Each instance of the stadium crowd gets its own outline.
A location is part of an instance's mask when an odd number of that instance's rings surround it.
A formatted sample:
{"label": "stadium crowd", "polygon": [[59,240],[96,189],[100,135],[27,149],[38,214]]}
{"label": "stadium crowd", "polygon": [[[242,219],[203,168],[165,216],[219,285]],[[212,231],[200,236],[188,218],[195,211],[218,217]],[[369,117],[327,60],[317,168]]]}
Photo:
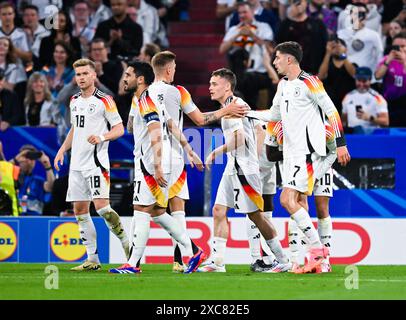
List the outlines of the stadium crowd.
{"label": "stadium crowd", "polygon": [[[213,15],[225,20],[225,34],[218,51],[227,56],[230,67],[237,76],[237,91],[252,107],[267,108],[271,104],[279,79],[273,65],[274,47],[279,43],[292,40],[298,42],[303,48],[303,70],[318,75],[341,115],[347,132],[365,133],[376,127],[406,127],[406,0],[246,0],[217,0],[217,8]],[[87,56],[97,64],[97,87],[114,97],[123,122],[127,122],[132,97],[123,88],[122,79],[128,62],[137,58],[148,63],[156,52],[171,47],[167,37],[170,30],[169,21],[190,21],[188,11],[191,1],[185,0],[75,0],[16,0],[0,2],[0,130],[4,131],[13,126],[57,126],[59,141],[63,141],[70,124],[69,98],[78,91],[72,66],[74,60]],[[6,170],[13,172],[11,176],[19,191],[17,197],[26,214],[41,214],[54,185],[58,184],[50,167],[48,156],[31,146],[23,146],[10,162],[2,155],[1,176]],[[31,176],[32,167],[38,159],[44,167],[46,178]],[[59,9],[53,23],[46,9],[51,4]],[[27,191],[36,206],[26,205]],[[52,27],[56,20],[59,28]]]}

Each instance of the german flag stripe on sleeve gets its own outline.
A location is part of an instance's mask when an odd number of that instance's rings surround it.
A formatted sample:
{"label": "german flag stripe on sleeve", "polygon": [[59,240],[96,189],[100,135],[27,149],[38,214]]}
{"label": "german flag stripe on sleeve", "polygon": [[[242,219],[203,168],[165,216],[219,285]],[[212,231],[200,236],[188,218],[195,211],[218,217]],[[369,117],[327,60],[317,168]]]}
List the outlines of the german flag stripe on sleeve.
{"label": "german flag stripe on sleeve", "polygon": [[140,112],[143,117],[151,113],[155,113],[158,114],[158,111],[156,106],[150,97],[148,95],[144,97],[139,101],[140,103]]}
{"label": "german flag stripe on sleeve", "polygon": [[334,130],[333,130],[332,126],[328,125],[325,125],[326,135],[326,141],[328,142],[332,142],[335,138]]}
{"label": "german flag stripe on sleeve", "polygon": [[336,109],[333,114],[333,116],[329,116],[328,119],[334,130],[335,135],[336,139],[338,137],[344,137],[343,128],[340,117]]}
{"label": "german flag stripe on sleeve", "polygon": [[191,96],[189,92],[183,86],[179,86],[179,85],[175,87],[179,90],[181,97],[181,107],[187,106],[191,101]]}
{"label": "german flag stripe on sleeve", "polygon": [[110,96],[105,96],[100,98],[104,104],[107,112],[117,112],[117,107],[112,97]]}
{"label": "german flag stripe on sleeve", "polygon": [[325,92],[324,86],[317,76],[305,76],[303,81],[309,89],[313,94],[317,94]]}

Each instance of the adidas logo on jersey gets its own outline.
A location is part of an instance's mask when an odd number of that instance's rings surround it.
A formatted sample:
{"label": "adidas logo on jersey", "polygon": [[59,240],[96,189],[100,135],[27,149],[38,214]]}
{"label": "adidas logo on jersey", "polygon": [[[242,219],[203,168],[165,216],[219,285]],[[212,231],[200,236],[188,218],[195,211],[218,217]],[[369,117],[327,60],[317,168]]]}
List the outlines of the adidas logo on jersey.
{"label": "adidas logo on jersey", "polygon": [[94,191],[93,196],[99,196],[100,194],[101,193],[97,190],[95,190],[95,193]]}
{"label": "adidas logo on jersey", "polygon": [[330,193],[330,189],[328,187],[321,192],[323,193]]}
{"label": "adidas logo on jersey", "polygon": [[139,201],[138,196],[135,196],[134,199],[134,201]]}
{"label": "adidas logo on jersey", "polygon": [[296,185],[295,181],[291,181],[287,184],[289,185],[296,186]]}

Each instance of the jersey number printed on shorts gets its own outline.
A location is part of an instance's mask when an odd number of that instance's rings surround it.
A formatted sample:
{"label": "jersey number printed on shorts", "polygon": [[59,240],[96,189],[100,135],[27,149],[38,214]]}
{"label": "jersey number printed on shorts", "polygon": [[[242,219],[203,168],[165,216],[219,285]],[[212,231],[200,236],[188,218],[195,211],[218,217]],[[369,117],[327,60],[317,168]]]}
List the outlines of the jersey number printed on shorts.
{"label": "jersey number printed on shorts", "polygon": [[85,120],[85,116],[83,115],[76,115],[76,127],[78,127],[83,128],[84,126]]}
{"label": "jersey number printed on shorts", "polygon": [[285,100],[286,106],[286,111],[288,114],[288,109],[289,101],[287,100]]}
{"label": "jersey number printed on shorts", "polygon": [[90,178],[90,183],[92,190],[93,188],[97,189],[95,188],[100,188],[100,176],[93,176],[91,177]]}
{"label": "jersey number printed on shorts", "polygon": [[331,175],[328,173],[326,173],[320,180],[320,185],[325,185],[330,186],[331,184]]}

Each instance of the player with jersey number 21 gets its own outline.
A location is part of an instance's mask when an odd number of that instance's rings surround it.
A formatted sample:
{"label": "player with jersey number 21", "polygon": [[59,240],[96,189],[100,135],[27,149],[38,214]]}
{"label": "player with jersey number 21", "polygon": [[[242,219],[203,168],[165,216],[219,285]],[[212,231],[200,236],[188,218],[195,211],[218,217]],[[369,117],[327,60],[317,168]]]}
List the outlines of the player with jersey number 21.
{"label": "player with jersey number 21", "polygon": [[340,117],[333,103],[325,91],[322,83],[317,76],[312,76],[301,70],[300,65],[303,54],[301,46],[295,42],[285,42],[278,45],[275,49],[276,54],[273,62],[277,70],[284,78],[280,81],[270,110],[262,111],[248,111],[247,116],[269,122],[282,120],[284,139],[283,150],[284,158],[283,163],[284,171],[282,179],[283,188],[280,199],[282,205],[296,222],[299,228],[308,239],[310,244],[309,259],[302,270],[297,272],[317,272],[322,262],[329,254],[328,249],[322,245],[318,234],[303,203],[303,196],[312,195],[315,180],[320,179],[324,174],[320,168],[325,167],[321,165],[326,156],[326,138],[324,121],[325,117],[334,130],[336,141],[338,162],[344,166],[351,160],[347,149]]}
{"label": "player with jersey number 21", "polygon": [[[54,165],[57,171],[64,161],[64,153],[71,149],[71,159],[68,184],[67,201],[74,203],[74,211],[79,227],[80,235],[87,252],[87,260],[82,264],[70,270],[75,271],[96,271],[101,269],[97,248],[96,229],[89,213],[90,201],[93,201],[98,214],[104,219],[107,226],[118,238],[121,242],[127,258],[129,257],[129,240],[124,230],[119,216],[111,207],[109,201],[110,182],[108,149],[109,141],[120,137],[125,133],[122,121],[113,98],[99,90],[95,86],[96,76],[95,63],[88,59],[78,59],[73,65],[77,84],[80,88],[80,92],[71,97],[70,103],[71,119],[71,128],[65,140],[54,159]],[[110,131],[107,124],[111,126]]]}

